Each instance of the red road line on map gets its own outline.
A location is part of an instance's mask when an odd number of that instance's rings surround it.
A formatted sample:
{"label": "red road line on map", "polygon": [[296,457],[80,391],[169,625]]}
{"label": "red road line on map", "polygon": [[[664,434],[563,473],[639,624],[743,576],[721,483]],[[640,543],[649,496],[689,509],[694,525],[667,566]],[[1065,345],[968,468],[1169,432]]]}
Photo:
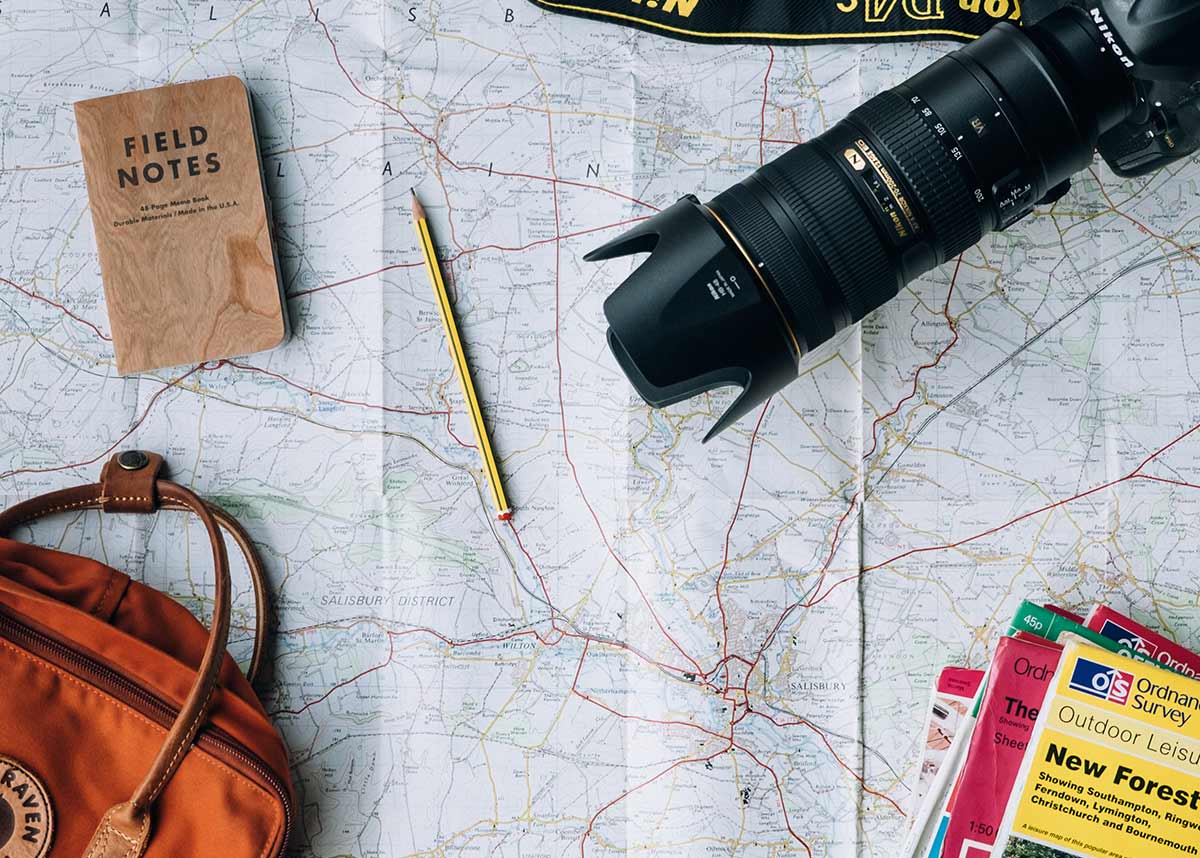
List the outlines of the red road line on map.
{"label": "red road line on map", "polygon": [[449,409],[431,410],[419,410],[395,407],[355,400],[340,398],[316,389],[310,388],[289,379],[284,376],[264,368],[227,359],[223,359],[217,362],[216,368],[227,366],[244,371],[263,374],[310,395],[343,404],[362,407],[386,412],[419,416],[439,416],[449,414]]}
{"label": "red road line on map", "polygon": [[762,717],[779,727],[784,728],[795,726],[803,726],[815,733],[825,745],[830,753],[841,766],[845,770],[860,783],[864,791],[888,802],[903,816],[907,816],[898,803],[885,794],[869,787],[864,778],[841,758],[833,747],[825,733],[810,722],[804,719],[794,721],[780,722],[767,713],[756,710],[751,710],[752,714]]}
{"label": "red road line on map", "polygon": [[419,410],[395,407],[342,398],[302,385],[274,372],[261,367],[240,363],[232,360],[224,359],[217,362],[216,368],[229,366],[239,370],[260,373],[266,375],[307,394],[343,404],[391,413],[419,416],[444,416],[447,432],[460,446],[475,450],[475,445],[463,441],[453,430],[451,423],[451,412],[449,408],[437,410]]}
{"label": "red road line on map", "polygon": [[451,420],[451,414],[448,409],[445,413],[446,431],[459,445],[465,448],[474,450],[477,449],[475,444],[467,442],[462,439],[453,431]]}
{"label": "red road line on map", "polygon": [[366,669],[347,679],[336,684],[318,697],[306,703],[297,709],[283,709],[268,713],[273,717],[280,715],[299,715],[323,701],[337,691],[355,683],[364,677],[388,666],[394,659],[394,638],[417,634],[427,634],[437,639],[448,646],[456,648],[474,646],[489,643],[497,643],[525,636],[532,635],[545,645],[552,645],[540,637],[533,628],[504,635],[465,641],[455,641],[430,628],[422,627],[398,631],[387,629],[372,619],[364,619],[344,627],[335,625],[321,624],[279,632],[283,634],[296,634],[329,629],[347,631],[362,623],[368,623],[378,626],[389,638],[389,656],[384,662]]}
{"label": "red road line on map", "polygon": [[1188,482],[1150,475],[1138,474],[1137,478],[1188,488],[1195,489],[1200,489],[1200,485]]}
{"label": "red road line on map", "polygon": [[257,366],[239,363],[228,359],[217,362],[218,367],[225,365],[241,370],[264,374],[292,387],[313,396],[344,404],[392,413],[419,416],[444,416],[447,433],[461,446],[468,449],[476,449],[475,445],[464,441],[454,432],[451,422],[452,414],[450,408],[435,410],[416,410],[341,398],[300,384],[281,375]]}
{"label": "red road line on map", "polygon": [[770,773],[774,782],[784,820],[785,826],[792,837],[802,845],[811,858],[812,851],[809,845],[792,827],[786,805],[785,798],[779,776],[772,767],[758,759],[756,755],[747,748],[734,744],[733,747],[749,756],[753,761]]}
{"label": "red road line on map", "polygon": [[549,182],[556,186],[561,184],[598,191],[618,197],[656,211],[661,209],[649,203],[602,186],[562,179],[557,177],[538,176],[519,172],[510,172],[474,165],[460,165],[448,156],[442,149],[436,138],[424,132],[399,108],[380,98],[370,95],[359,86],[340,58],[336,42],[333,38],[326,24],[318,18],[311,0],[306,0],[316,22],[321,26],[332,49],[335,61],[353,89],[363,97],[386,108],[400,116],[413,132],[433,145],[439,157],[459,171],[474,171],[514,178],[523,178],[531,180]]}
{"label": "red road line on map", "polygon": [[[564,456],[568,464],[581,499],[592,518],[608,552],[634,586],[647,610],[662,634],[695,670],[698,674],[703,672],[694,658],[684,651],[667,630],[644,591],[640,583],[617,554],[610,543],[601,523],[582,486],[575,464],[570,455],[563,389],[563,372],[561,356],[561,329],[560,306],[561,264],[561,240],[555,243],[555,327],[555,357],[557,369],[557,385]],[[556,185],[552,190],[556,233],[562,233]],[[550,154],[553,160],[553,148]]]}
{"label": "red road line on map", "polygon": [[390,665],[394,657],[394,640],[389,632],[388,636],[389,646],[389,653],[387,659],[379,664],[364,670],[352,677],[331,687],[322,695],[306,703],[299,708],[294,710],[284,709],[271,713],[272,717],[279,715],[292,715],[297,716],[325,700],[340,689],[355,683],[361,679]]}
{"label": "red road line on map", "polygon": [[1200,423],[1174,438],[1171,442],[1152,453],[1141,462],[1134,470],[1123,476],[1018,516],[1004,523],[956,541],[938,545],[911,549],[879,563],[864,567],[862,572],[866,573],[918,554],[955,548],[995,533],[1029,518],[1055,509],[1117,485],[1131,479],[1143,477],[1140,473],[1141,469],[1181,441],[1200,429]]}
{"label": "red road line on map", "polygon": [[154,405],[162,394],[175,387],[181,382],[199,370],[206,369],[205,364],[199,364],[166,384],[152,395],[140,417],[113,444],[93,458],[83,461],[46,468],[26,468],[16,469],[0,473],[0,480],[23,474],[48,473],[68,470],[93,464],[113,451],[140,426],[147,418]]}
{"label": "red road line on map", "polygon": [[[814,592],[820,592],[838,547],[842,528],[850,517],[859,499],[859,494],[857,490],[850,500],[847,509],[839,519],[836,526],[831,540],[830,549],[821,567],[820,577]],[[794,602],[780,618],[772,632],[755,658],[755,665],[761,659],[763,652],[782,624],[787,615],[796,607],[810,608],[814,603],[803,604]]]}
{"label": "red road line on map", "polygon": [[[751,669],[753,671],[789,616],[798,608],[810,609],[821,603],[842,585],[858,579],[865,573],[876,570],[915,555],[955,548],[1005,529],[1026,519],[1068,504],[1132,479],[1142,479],[1175,484],[1200,490],[1200,486],[1140,473],[1141,469],[1200,428],[1197,424],[1148,456],[1129,474],[1021,515],[997,526],[956,541],[944,544],[911,549],[874,565],[863,567],[859,573],[849,575],[836,582],[825,592],[806,602],[794,602],[785,608],[760,647]],[[858,497],[857,492],[851,499],[849,506],[838,522],[828,555],[821,568],[822,582],[826,575],[836,550],[841,528],[852,512]]]}
{"label": "red road line on map", "polygon": [[[772,766],[763,762],[749,749],[735,742],[733,738],[735,726],[751,711],[747,705],[740,717],[736,715],[739,704],[728,697],[722,698],[732,705],[731,719],[728,736],[720,734],[694,723],[671,720],[657,719],[620,712],[580,691],[577,686],[589,644],[585,644],[573,680],[571,692],[590,703],[620,719],[642,722],[662,726],[679,726],[697,730],[711,737],[728,741],[732,747],[746,754],[772,775],[787,830],[811,855],[811,850],[806,842],[792,827],[786,806],[786,801],[778,775]],[[894,801],[885,795],[868,787],[864,779],[840,758],[825,735],[813,725],[806,722],[796,722],[805,726],[818,735],[836,761],[857,780],[865,791],[891,803],[904,816],[903,812]],[[608,807],[612,807],[611,803],[604,807],[593,817],[588,830],[589,834],[598,816]],[[780,726],[785,726],[766,715],[762,715]]]}
{"label": "red road line on map", "polygon": [[720,734],[694,723],[675,720],[656,719],[643,716],[629,714],[621,712],[594,698],[578,689],[578,681],[592,641],[588,640],[584,644],[570,691],[577,696],[620,719],[643,722],[660,726],[679,726],[699,731],[711,737],[731,742],[733,736]]}
{"label": "red road line on map", "polygon": [[[690,670],[650,658],[638,652],[620,641],[594,638],[585,634],[569,631],[558,626],[553,619],[553,614],[561,613],[554,605],[549,593],[548,586],[530,551],[526,548],[512,520],[509,520],[508,524],[513,533],[519,548],[529,562],[539,582],[546,600],[552,612],[551,624],[553,629],[559,633],[562,638],[572,638],[619,649],[628,653],[650,665],[681,676],[687,674],[699,675]],[[708,682],[704,684],[712,688]]]}
{"label": "red road line on map", "polygon": [[[648,219],[649,216],[641,216],[601,226],[588,228],[560,236],[537,240],[518,247],[510,247],[491,244],[467,249],[445,259],[443,263],[449,265],[467,255],[487,250],[493,250],[501,252],[520,252],[540,245],[552,243],[561,239],[568,239],[596,232],[628,225]],[[422,268],[424,263],[413,262],[395,264],[331,283],[304,290],[300,290],[289,294],[288,298],[295,298],[334,288],[394,270],[401,269]]]}
{"label": "red road line on map", "polygon": [[[811,855],[811,850],[806,842],[792,827],[786,806],[786,801],[778,775],[774,768],[758,759],[753,752],[733,740],[734,727],[751,710],[747,707],[740,718],[731,714],[730,735],[726,736],[690,722],[656,719],[620,712],[578,690],[578,682],[589,645],[585,643],[573,680],[571,692],[590,703],[623,720],[632,720],[662,726],[680,726],[700,731],[708,736],[730,742],[730,748],[736,748],[749,756],[772,775],[787,830]],[[875,791],[868,788],[862,778],[842,761],[823,734],[811,725],[805,724],[820,736],[834,758],[857,778],[867,792],[886,799],[899,809],[892,800]],[[586,841],[599,815],[629,794],[627,792],[601,808],[593,817],[581,841],[581,856]],[[664,772],[634,789],[645,786],[662,776]],[[723,698],[733,704],[733,714],[737,711],[738,704],[728,698]]]}
{"label": "red road line on map", "polygon": [[763,79],[763,94],[760,118],[759,152],[760,158],[760,166],[765,163],[764,149],[765,137],[765,118],[769,89],[769,79],[775,58],[774,51],[772,46],[768,46],[769,56],[769,61]]}
{"label": "red road line on map", "polygon": [[1200,429],[1200,423],[1174,438],[1171,442],[1148,455],[1134,470],[1123,476],[1020,515],[1004,523],[953,542],[910,549],[879,563],[863,567],[860,573],[845,578],[833,585],[826,593],[804,606],[812,607],[824,600],[838,587],[867,573],[915,555],[956,548],[1000,531],[1029,518],[1058,508],[1133,479],[1145,479],[1162,482],[1175,482],[1140,473],[1141,469],[1181,441]]}
{"label": "red road line on map", "polygon": [[57,309],[75,321],[93,330],[98,337],[107,342],[112,342],[112,338],[104,333],[93,323],[77,315],[62,304],[23,287],[13,281],[6,278],[0,277],[0,283],[6,284],[31,298],[45,303]]}
{"label": "red road line on map", "polygon": [[[735,508],[725,535],[723,560],[715,582],[715,594],[722,624],[722,664],[727,663],[728,651],[728,623],[721,593],[722,580],[728,566],[731,535],[740,513],[750,472],[755,443],[771,401],[769,397],[761,410],[751,436],[742,482]],[[728,686],[728,673],[726,669],[726,683]]]}
{"label": "red road line on map", "polygon": [[606,811],[634,793],[655,782],[677,768],[692,763],[702,763],[710,761],[732,749],[732,742],[728,746],[708,756],[687,758],[675,762],[647,780],[625,791],[599,809],[592,817],[580,841],[580,858],[585,858],[585,847],[587,839],[591,834],[598,818]]}
{"label": "red road line on map", "polygon": [[[949,313],[949,306],[963,261],[960,254],[953,272],[942,312],[952,332],[952,338],[933,360],[919,367],[914,375],[911,391],[898,402],[889,412],[875,419],[871,426],[872,447],[862,458],[863,462],[874,454],[878,445],[877,429],[879,424],[891,418],[917,393],[921,372],[937,366],[959,339],[959,334],[956,323]],[[824,584],[827,573],[839,544],[842,529],[852,513],[859,498],[857,490],[850,500],[847,508],[836,525],[830,545],[830,549],[822,566],[819,580],[814,592],[819,593]],[[755,659],[755,666],[789,614],[798,607],[810,608],[817,604],[838,586],[854,577],[840,581],[818,600],[805,603],[795,603],[786,609],[767,638]]]}
{"label": "red road line on map", "polygon": [[450,258],[447,262],[454,262],[466,254],[475,253],[486,250],[493,250],[503,252],[520,252],[541,245],[548,244],[610,229],[626,226],[649,219],[650,216],[639,216],[600,226],[592,227],[544,239],[539,239],[517,247],[502,246],[494,244],[483,245],[462,251],[455,256]]}
{"label": "red road line on map", "polygon": [[513,534],[519,548],[528,560],[538,580],[547,604],[551,610],[551,625],[558,631],[554,616],[557,611],[550,596],[547,584],[531,554],[525,547],[511,517],[507,522],[509,528]]}
{"label": "red road line on map", "polygon": [[943,314],[952,332],[952,339],[941,351],[934,360],[919,367],[914,374],[912,388],[909,394],[902,398],[891,410],[874,421],[871,428],[872,442],[871,450],[861,457],[864,461],[874,454],[878,446],[878,437],[876,430],[880,423],[889,419],[897,413],[903,405],[913,398],[917,392],[920,375],[925,370],[935,368],[959,339],[959,334],[955,320],[950,316],[949,306],[964,256],[960,254],[956,263],[943,309]]}
{"label": "red road line on map", "polygon": [[309,289],[296,291],[288,294],[289,299],[324,291],[398,269],[422,268],[424,263],[416,262],[389,265],[375,270]]}

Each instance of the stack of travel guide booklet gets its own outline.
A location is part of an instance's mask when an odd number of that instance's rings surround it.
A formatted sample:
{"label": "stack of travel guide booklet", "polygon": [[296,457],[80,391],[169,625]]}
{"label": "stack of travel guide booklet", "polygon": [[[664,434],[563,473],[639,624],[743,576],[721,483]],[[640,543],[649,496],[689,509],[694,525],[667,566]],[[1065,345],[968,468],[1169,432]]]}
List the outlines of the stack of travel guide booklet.
{"label": "stack of travel guide booklet", "polygon": [[949,667],[940,674],[927,722],[910,833],[901,853],[906,858],[1157,858],[1200,854],[1200,655],[1103,605],[1082,618],[1057,608],[1023,603],[983,674]]}

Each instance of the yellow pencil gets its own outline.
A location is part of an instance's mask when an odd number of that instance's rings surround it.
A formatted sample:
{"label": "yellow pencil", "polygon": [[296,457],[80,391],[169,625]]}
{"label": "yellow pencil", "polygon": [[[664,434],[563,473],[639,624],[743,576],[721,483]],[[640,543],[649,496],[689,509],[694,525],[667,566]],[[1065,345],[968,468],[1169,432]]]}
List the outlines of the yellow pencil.
{"label": "yellow pencil", "polygon": [[485,468],[499,520],[508,522],[512,517],[512,511],[506,498],[490,440],[474,387],[463,347],[441,272],[424,211],[413,189],[412,194],[412,210],[426,267],[437,298],[438,305],[451,354],[470,414],[477,445]]}

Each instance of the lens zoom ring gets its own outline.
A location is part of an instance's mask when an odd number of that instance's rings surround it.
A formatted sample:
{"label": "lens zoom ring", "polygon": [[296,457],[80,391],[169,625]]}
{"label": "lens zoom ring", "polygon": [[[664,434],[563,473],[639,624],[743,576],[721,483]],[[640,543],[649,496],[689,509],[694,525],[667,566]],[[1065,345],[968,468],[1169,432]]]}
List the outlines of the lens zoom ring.
{"label": "lens zoom ring", "polygon": [[844,296],[851,320],[856,322],[894,296],[900,287],[898,269],[886,254],[881,239],[861,203],[849,186],[849,180],[812,144],[797,146],[763,168],[756,174],[777,196],[782,204],[796,215],[832,272]]}
{"label": "lens zoom ring", "polygon": [[849,117],[855,124],[874,133],[888,151],[926,216],[926,222],[941,253],[940,262],[952,258],[978,242],[983,236],[983,225],[974,199],[950,153],[908,101],[894,91],[885,91],[854,110]]}

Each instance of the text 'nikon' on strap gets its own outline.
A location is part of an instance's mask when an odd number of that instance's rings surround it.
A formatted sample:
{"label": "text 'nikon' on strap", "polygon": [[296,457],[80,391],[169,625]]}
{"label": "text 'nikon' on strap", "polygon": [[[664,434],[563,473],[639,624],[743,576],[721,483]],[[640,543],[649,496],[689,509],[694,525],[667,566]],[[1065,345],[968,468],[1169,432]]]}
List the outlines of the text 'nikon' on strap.
{"label": "text 'nikon' on strap", "polygon": [[930,39],[974,40],[999,20],[1020,21],[1020,0],[530,0],[540,8],[620,24],[691,41],[782,43]]}

